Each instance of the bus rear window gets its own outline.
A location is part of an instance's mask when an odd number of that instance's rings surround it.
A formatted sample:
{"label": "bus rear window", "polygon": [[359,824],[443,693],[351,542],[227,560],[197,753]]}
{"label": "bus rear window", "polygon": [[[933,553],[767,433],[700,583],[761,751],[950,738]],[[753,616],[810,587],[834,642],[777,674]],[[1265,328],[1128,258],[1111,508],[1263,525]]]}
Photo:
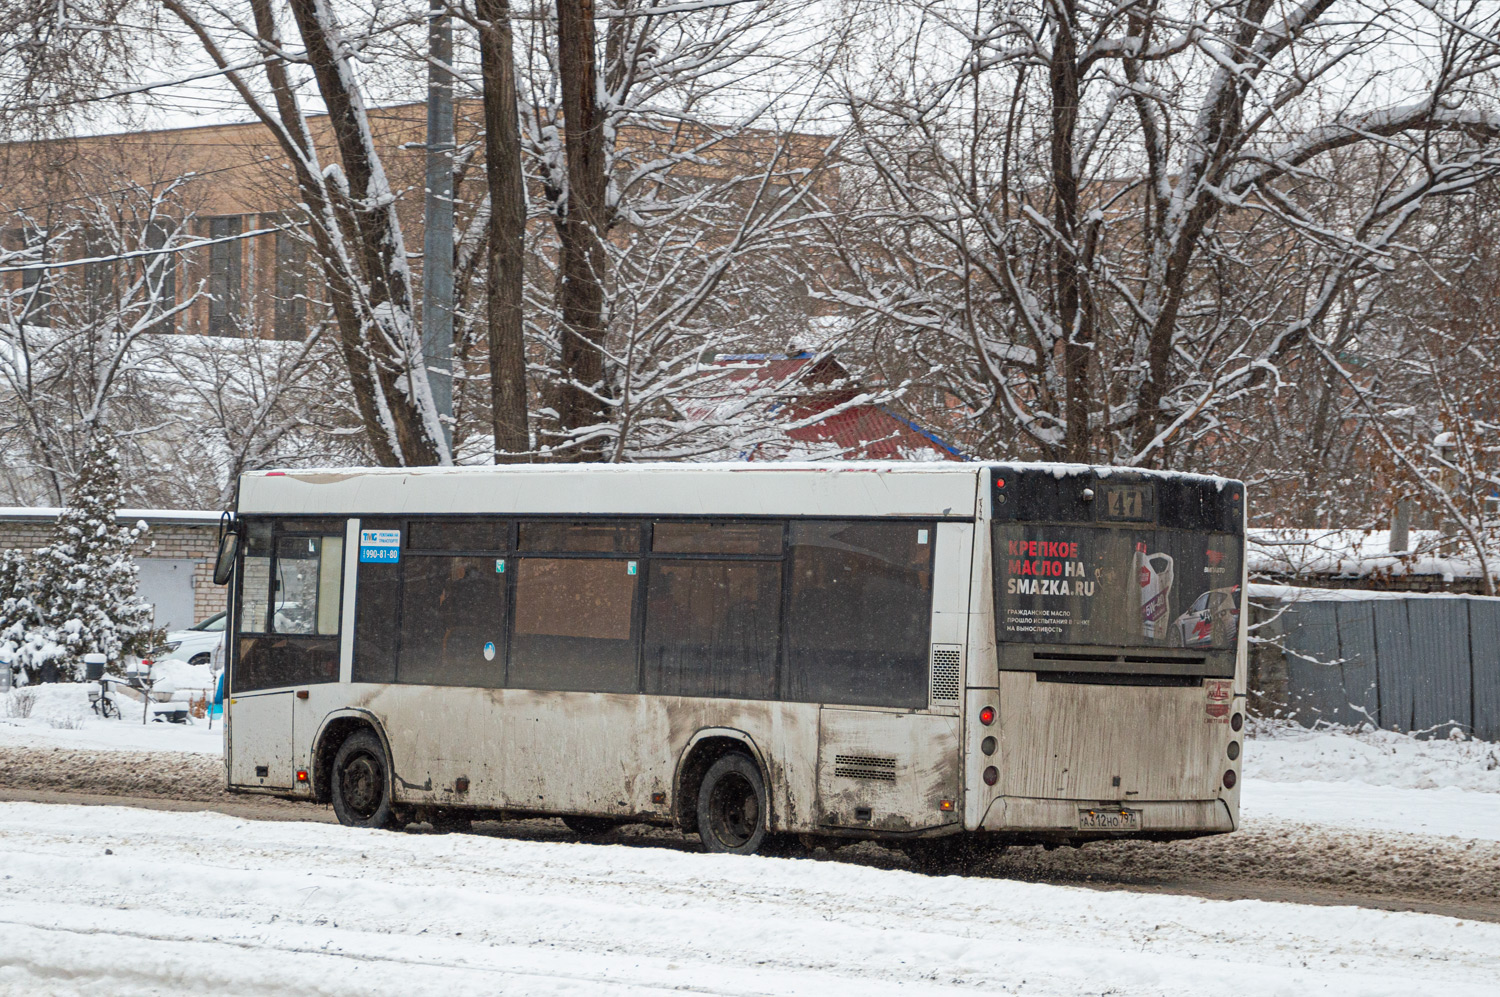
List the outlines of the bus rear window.
{"label": "bus rear window", "polygon": [[997,522],[992,529],[997,639],[1003,642],[1229,649],[1236,645],[1241,597],[1240,539],[1234,534],[1151,528],[1110,528]]}

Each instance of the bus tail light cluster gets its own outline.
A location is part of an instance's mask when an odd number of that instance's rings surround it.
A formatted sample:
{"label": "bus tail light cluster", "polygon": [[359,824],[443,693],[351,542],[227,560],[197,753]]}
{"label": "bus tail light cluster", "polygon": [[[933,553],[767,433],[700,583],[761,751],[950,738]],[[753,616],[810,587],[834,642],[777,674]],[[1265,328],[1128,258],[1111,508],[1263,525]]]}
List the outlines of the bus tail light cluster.
{"label": "bus tail light cluster", "polygon": [[1233,789],[1237,782],[1237,773],[1232,769],[1227,769],[1223,776],[1223,785],[1225,789]]}

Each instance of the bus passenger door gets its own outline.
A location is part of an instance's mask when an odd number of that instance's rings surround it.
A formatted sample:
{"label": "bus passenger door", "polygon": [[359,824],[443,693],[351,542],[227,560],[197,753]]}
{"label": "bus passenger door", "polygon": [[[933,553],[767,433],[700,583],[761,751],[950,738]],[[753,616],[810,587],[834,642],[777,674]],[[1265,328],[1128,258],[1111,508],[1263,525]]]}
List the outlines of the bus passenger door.
{"label": "bus passenger door", "polygon": [[229,781],[236,786],[288,789],[294,786],[293,755],[293,692],[280,692],[234,696],[229,701],[228,713],[229,735]]}

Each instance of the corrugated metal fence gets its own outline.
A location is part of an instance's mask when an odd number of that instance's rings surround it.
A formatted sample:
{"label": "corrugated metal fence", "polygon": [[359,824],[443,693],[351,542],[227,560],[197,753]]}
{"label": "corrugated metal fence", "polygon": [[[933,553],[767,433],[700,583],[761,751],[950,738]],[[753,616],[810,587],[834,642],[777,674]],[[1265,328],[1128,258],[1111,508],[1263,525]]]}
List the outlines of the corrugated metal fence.
{"label": "corrugated metal fence", "polygon": [[1445,735],[1456,726],[1484,740],[1500,740],[1500,599],[1473,596],[1389,595],[1361,599],[1356,591],[1283,590],[1277,598],[1253,597],[1255,619],[1269,622],[1252,632],[1259,637],[1276,637],[1278,646],[1259,644],[1251,654],[1252,703],[1265,715],[1281,709],[1309,727],[1319,720],[1343,724],[1373,723],[1383,728]]}

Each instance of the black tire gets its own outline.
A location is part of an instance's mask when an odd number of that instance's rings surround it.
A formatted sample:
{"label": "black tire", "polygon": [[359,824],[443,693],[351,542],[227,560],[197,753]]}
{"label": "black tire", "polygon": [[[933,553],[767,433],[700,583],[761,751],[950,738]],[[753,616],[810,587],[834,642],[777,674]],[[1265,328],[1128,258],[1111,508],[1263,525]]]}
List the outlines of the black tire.
{"label": "black tire", "polygon": [[188,663],[192,665],[205,665],[211,663],[211,655],[206,652],[194,655],[190,658]]}
{"label": "black tire", "polygon": [[333,809],[339,821],[346,826],[372,828],[390,828],[398,822],[391,797],[391,784],[389,764],[381,741],[372,731],[365,729],[351,734],[341,745],[335,757],[331,772],[331,797]]}
{"label": "black tire", "polygon": [[579,815],[564,815],[561,819],[568,828],[576,834],[585,838],[596,838],[602,836],[615,828],[617,823],[614,819]]}
{"label": "black tire", "polygon": [[764,783],[758,768],[752,759],[738,751],[721,756],[706,772],[699,790],[697,806],[698,831],[705,850],[710,853],[755,854],[766,837],[768,808]]}

